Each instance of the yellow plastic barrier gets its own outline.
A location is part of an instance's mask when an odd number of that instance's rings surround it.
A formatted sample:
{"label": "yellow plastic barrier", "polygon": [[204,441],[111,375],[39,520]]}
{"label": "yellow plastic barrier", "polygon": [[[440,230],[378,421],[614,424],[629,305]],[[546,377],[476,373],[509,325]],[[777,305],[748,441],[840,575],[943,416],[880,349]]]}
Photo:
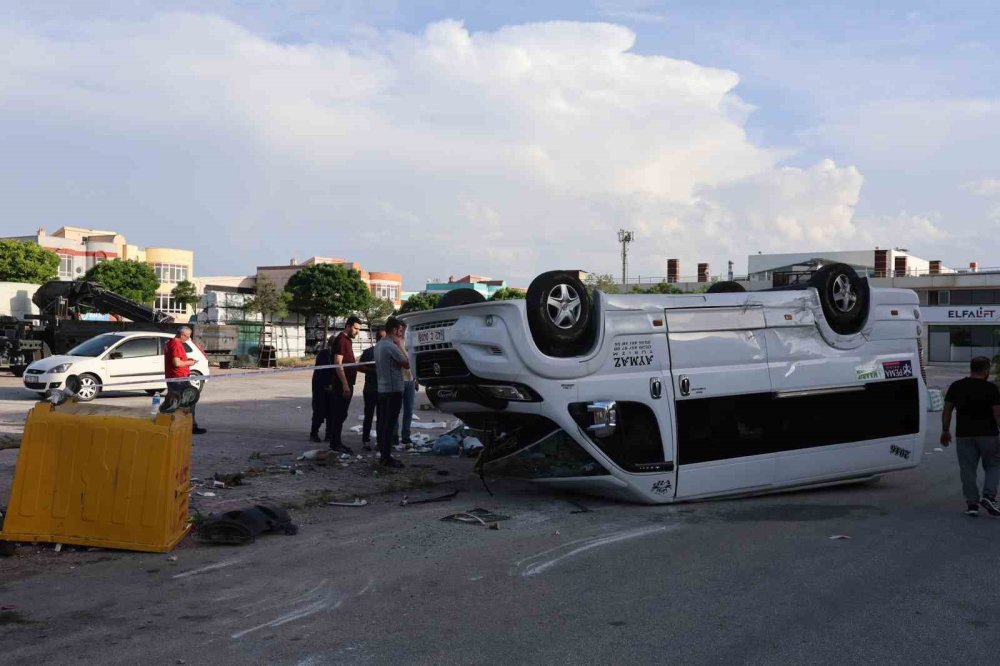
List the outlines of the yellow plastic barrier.
{"label": "yellow plastic barrier", "polygon": [[169,415],[138,417],[116,415],[106,408],[69,403],[58,407],[39,402],[28,415],[0,540],[16,542],[47,542],[152,552],[170,552],[190,529],[188,515],[192,422],[190,414],[182,411]]}

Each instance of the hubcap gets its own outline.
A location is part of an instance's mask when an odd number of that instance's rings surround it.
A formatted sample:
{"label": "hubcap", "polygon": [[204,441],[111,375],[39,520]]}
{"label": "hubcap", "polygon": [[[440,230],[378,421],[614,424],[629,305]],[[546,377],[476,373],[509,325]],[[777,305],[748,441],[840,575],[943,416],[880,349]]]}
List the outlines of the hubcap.
{"label": "hubcap", "polygon": [[581,315],[581,299],[574,288],[566,284],[559,284],[550,291],[546,303],[547,314],[554,325],[561,329],[570,329],[579,322]]}
{"label": "hubcap", "polygon": [[832,290],[832,299],[835,306],[840,312],[846,313],[852,310],[857,300],[857,296],[852,287],[849,278],[845,275],[839,275],[834,282]]}
{"label": "hubcap", "polygon": [[93,379],[89,378],[82,378],[80,381],[80,386],[78,394],[80,398],[87,399],[93,398],[96,393],[97,387]]}

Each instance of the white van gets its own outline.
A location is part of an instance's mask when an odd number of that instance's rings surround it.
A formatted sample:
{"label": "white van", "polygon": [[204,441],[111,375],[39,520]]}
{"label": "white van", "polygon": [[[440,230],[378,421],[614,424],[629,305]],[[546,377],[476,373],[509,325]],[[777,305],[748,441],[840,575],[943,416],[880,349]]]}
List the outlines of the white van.
{"label": "white van", "polygon": [[760,292],[744,292],[736,283],[720,283],[703,295],[589,295],[575,272],[547,272],[533,281],[525,300],[487,302],[469,289],[446,294],[437,309],[403,316],[417,377],[435,406],[491,434],[477,464],[484,475],[530,479],[553,486],[653,503],[755,493],[866,479],[921,462],[926,400],[919,345],[921,327],[917,296],[910,290],[872,289],[847,265],[821,268],[806,285]]}

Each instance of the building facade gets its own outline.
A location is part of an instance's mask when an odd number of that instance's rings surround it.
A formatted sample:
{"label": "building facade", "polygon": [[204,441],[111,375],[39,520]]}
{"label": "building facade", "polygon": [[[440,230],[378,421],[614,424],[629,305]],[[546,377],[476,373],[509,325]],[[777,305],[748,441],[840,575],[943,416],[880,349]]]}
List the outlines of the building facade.
{"label": "building facade", "polygon": [[175,317],[178,322],[186,321],[193,311],[174,302],[170,292],[182,280],[192,280],[194,271],[194,255],[192,251],[168,248],[142,248],[127,243],[125,237],[113,231],[64,226],[50,234],[40,227],[34,235],[9,238],[23,242],[34,243],[60,255],[59,280],[75,280],[83,277],[87,271],[104,261],[115,259],[141,261],[151,264],[160,282],[153,305]]}
{"label": "building facade", "polygon": [[264,275],[274,282],[279,289],[283,289],[291,277],[302,269],[312,265],[327,264],[341,265],[358,272],[362,280],[369,289],[373,296],[391,301],[396,308],[400,308],[402,301],[402,277],[400,273],[368,271],[364,270],[359,263],[337,258],[319,257],[314,256],[299,264],[296,259],[292,259],[288,265],[274,266],[258,266],[256,275]]}
{"label": "building facade", "polygon": [[475,290],[488,299],[498,291],[508,286],[504,280],[495,280],[489,277],[472,275],[468,275],[458,278],[450,276],[447,282],[427,282],[424,293],[442,295],[450,291],[463,288]]}

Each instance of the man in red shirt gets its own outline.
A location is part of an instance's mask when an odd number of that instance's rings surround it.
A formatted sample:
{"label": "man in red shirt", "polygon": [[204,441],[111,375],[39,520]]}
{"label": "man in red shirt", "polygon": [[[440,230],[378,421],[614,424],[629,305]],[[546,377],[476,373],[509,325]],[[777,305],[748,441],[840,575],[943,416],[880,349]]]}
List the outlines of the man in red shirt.
{"label": "man in red shirt", "polygon": [[[170,379],[182,379],[190,377],[190,367],[196,364],[195,360],[188,358],[184,345],[190,340],[192,333],[191,328],[184,326],[179,329],[176,337],[167,341],[164,352],[165,360],[165,378]],[[193,385],[188,382],[168,382],[167,387],[168,393],[179,393],[185,388]],[[195,416],[195,409],[192,405],[191,410],[193,427],[192,434],[204,434],[208,430],[198,427]]]}
{"label": "man in red shirt", "polygon": [[[331,450],[341,453],[353,454],[353,450],[343,444],[341,437],[343,425],[347,417],[357,373],[357,367],[337,367],[335,371],[331,401],[331,412],[326,435]],[[353,349],[353,341],[360,331],[361,323],[359,317],[351,316],[347,320],[344,330],[335,338],[331,347],[331,351],[334,364],[352,364],[356,362]]]}

